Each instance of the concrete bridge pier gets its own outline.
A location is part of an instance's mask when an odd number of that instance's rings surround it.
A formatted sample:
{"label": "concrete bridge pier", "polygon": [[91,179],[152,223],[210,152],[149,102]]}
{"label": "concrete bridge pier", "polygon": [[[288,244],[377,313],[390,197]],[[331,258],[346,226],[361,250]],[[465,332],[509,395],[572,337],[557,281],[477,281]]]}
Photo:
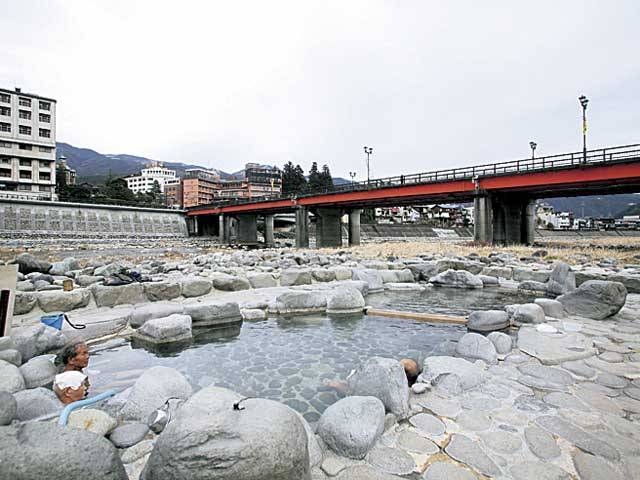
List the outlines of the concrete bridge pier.
{"label": "concrete bridge pier", "polygon": [[264,229],[265,247],[272,247],[275,245],[274,236],[274,215],[270,214],[264,215]]}
{"label": "concrete bridge pier", "polygon": [[492,198],[488,195],[474,197],[474,239],[476,242],[493,243],[493,217]]}
{"label": "concrete bridge pier", "polygon": [[231,244],[231,240],[233,225],[233,218],[229,215],[223,215],[223,224],[221,244],[227,245]]}
{"label": "concrete bridge pier", "polygon": [[354,209],[349,212],[348,237],[349,246],[356,246],[360,245],[360,217],[362,210],[360,209]]}
{"label": "concrete bridge pier", "polygon": [[296,224],[295,228],[296,234],[296,248],[309,248],[309,213],[306,207],[299,206],[296,210],[295,215]]}
{"label": "concrete bridge pier", "polygon": [[239,214],[237,217],[237,229],[236,242],[240,244],[257,244],[257,214]]}
{"label": "concrete bridge pier", "polygon": [[341,225],[342,211],[338,208],[318,208],[316,219],[316,245],[318,248],[333,247],[342,247],[342,223]]}
{"label": "concrete bridge pier", "polygon": [[218,226],[219,242],[221,244],[225,244],[225,238],[224,234],[225,226],[225,215],[221,213],[218,217],[219,227]]}
{"label": "concrete bridge pier", "polygon": [[478,241],[501,245],[524,244],[532,244],[534,240],[535,216],[535,202],[525,196],[510,194],[488,195],[476,197],[474,201],[474,223],[475,227],[474,238]]}

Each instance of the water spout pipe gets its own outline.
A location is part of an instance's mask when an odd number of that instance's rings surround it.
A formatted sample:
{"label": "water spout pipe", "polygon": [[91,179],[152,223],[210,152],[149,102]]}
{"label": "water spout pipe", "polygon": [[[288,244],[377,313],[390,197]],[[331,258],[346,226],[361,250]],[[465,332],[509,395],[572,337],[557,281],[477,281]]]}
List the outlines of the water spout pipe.
{"label": "water spout pipe", "polygon": [[93,397],[70,403],[63,409],[61,413],[59,418],[58,425],[62,426],[66,426],[70,413],[75,410],[82,407],[94,404],[107,398],[114,396],[117,392],[112,389],[110,389]]}

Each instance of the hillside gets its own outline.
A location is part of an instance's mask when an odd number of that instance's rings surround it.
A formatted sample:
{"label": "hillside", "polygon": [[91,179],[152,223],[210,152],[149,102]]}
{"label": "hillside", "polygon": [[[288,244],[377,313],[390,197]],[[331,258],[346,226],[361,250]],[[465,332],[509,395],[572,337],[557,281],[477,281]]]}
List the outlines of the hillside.
{"label": "hillside", "polygon": [[636,194],[616,194],[618,195],[600,196],[585,196],[562,198],[553,198],[542,200],[546,203],[550,204],[558,211],[572,211],[576,216],[583,217],[599,218],[604,217],[621,217],[623,213],[630,208],[635,208],[637,211],[640,204],[640,195]]}

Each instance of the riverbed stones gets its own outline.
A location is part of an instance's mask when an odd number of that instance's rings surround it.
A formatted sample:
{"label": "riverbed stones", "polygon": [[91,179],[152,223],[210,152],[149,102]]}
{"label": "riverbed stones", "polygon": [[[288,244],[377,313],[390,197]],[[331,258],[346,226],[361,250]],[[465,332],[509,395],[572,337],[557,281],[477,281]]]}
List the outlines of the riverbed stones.
{"label": "riverbed stones", "polygon": [[553,299],[543,298],[538,298],[534,300],[535,304],[539,305],[543,309],[545,316],[561,319],[567,317],[563,307],[562,303],[558,301]]}
{"label": "riverbed stones", "polygon": [[239,306],[237,302],[226,301],[222,300],[204,300],[184,304],[184,313],[190,316],[194,326],[212,326],[233,323],[241,320],[241,314]]}
{"label": "riverbed stones", "polygon": [[508,335],[504,333],[500,332],[492,332],[486,337],[493,344],[498,355],[505,355],[512,351],[513,344],[513,339]]}
{"label": "riverbed stones", "polygon": [[565,390],[566,387],[574,383],[573,377],[567,372],[561,369],[552,367],[534,364],[522,364],[517,369],[523,374],[518,379],[519,382],[530,387],[546,390]]}
{"label": "riverbed stones", "polygon": [[147,425],[143,423],[131,422],[133,423],[127,423],[119,426],[114,429],[109,436],[109,440],[118,448],[128,448],[142,441],[150,431]]}
{"label": "riverbed stones", "polygon": [[420,432],[429,438],[436,438],[442,436],[446,430],[445,424],[440,419],[433,415],[426,413],[420,413],[409,418],[409,423],[415,427]]}
{"label": "riverbed stones", "polygon": [[36,306],[38,299],[37,295],[35,293],[22,291],[15,291],[14,310],[14,315],[20,315],[28,313]]}
{"label": "riverbed stones", "polygon": [[461,357],[472,360],[481,360],[490,365],[497,364],[497,352],[492,342],[486,337],[477,333],[468,333],[461,337],[456,346],[456,353]]}
{"label": "riverbed stones", "polygon": [[75,258],[71,257],[67,257],[61,261],[53,263],[48,273],[52,275],[57,275],[64,276],[68,272],[79,269],[79,263]]}
{"label": "riverbed stones", "polygon": [[483,442],[490,450],[503,454],[513,454],[521,448],[522,442],[520,438],[512,433],[501,430],[497,430],[492,432],[487,432],[479,434],[479,435]]}
{"label": "riverbed stones", "polygon": [[2,471],[1,476],[8,479],[39,479],[62,480],[82,479],[127,480],[128,477],[115,447],[106,439],[86,431],[59,426],[55,423],[43,422],[34,422],[14,425],[0,428],[0,449],[3,453]]}
{"label": "riverbed stones", "polygon": [[450,442],[445,448],[445,452],[454,459],[466,464],[483,474],[489,476],[495,476],[500,474],[501,470],[489,456],[479,447],[478,443],[463,435],[459,434],[453,434]]}
{"label": "riverbed stones", "polygon": [[237,291],[246,290],[251,288],[249,281],[245,278],[239,276],[227,274],[222,272],[214,272],[210,274],[214,289],[228,291]]}
{"label": "riverbed stones", "polygon": [[0,359],[0,390],[9,392],[10,393],[14,393],[26,388],[24,379],[18,367],[10,363]]}
{"label": "riverbed stones", "polygon": [[525,324],[536,324],[545,322],[545,313],[543,309],[540,305],[533,303],[523,304],[509,305],[505,307],[512,323],[517,326]]}
{"label": "riverbed stones", "polygon": [[81,288],[70,291],[42,291],[37,294],[38,302],[41,309],[45,312],[67,312],[71,310],[84,307],[88,305],[91,299],[91,294],[89,290]]}
{"label": "riverbed stones", "polygon": [[183,375],[175,369],[162,366],[156,366],[146,370],[138,379],[133,386],[128,398],[124,406],[121,411],[122,416],[129,419],[145,421],[151,412],[163,406],[169,398],[174,397],[181,399],[186,399],[192,394],[192,387]]}
{"label": "riverbed stones", "polygon": [[83,275],[79,275],[74,278],[75,283],[81,287],[87,287],[93,284],[101,282],[104,280],[104,276]]}
{"label": "riverbed stones", "polygon": [[152,302],[175,299],[181,295],[181,284],[175,281],[167,281],[155,282],[148,282],[144,283],[144,291],[148,299]]}
{"label": "riverbed stones", "polygon": [[445,399],[435,395],[432,395],[425,399],[420,400],[419,404],[436,415],[443,417],[456,418],[461,410],[461,405],[456,399]]}
{"label": "riverbed stones", "polygon": [[429,281],[435,286],[442,287],[461,288],[474,289],[483,288],[483,281],[475,275],[465,270],[455,270],[449,269],[433,277]]}
{"label": "riverbed stones", "polygon": [[241,309],[241,313],[243,321],[254,321],[265,320],[268,316],[266,311],[261,309]]}
{"label": "riverbed stones", "polygon": [[368,465],[358,465],[344,468],[336,478],[336,480],[397,480],[401,477],[383,472]]}
{"label": "riverbed stones", "polygon": [[575,315],[579,315],[596,320],[601,320],[609,317],[617,313],[624,306],[627,296],[627,291],[622,283],[616,282],[594,280],[590,280],[583,283],[575,290],[557,298],[563,305],[565,310],[570,314]]}
{"label": "riverbed stones", "polygon": [[510,323],[508,315],[505,311],[499,310],[488,310],[486,311],[477,311],[471,312],[468,319],[467,328],[472,331],[487,332],[504,329],[508,327]]}
{"label": "riverbed stones", "polygon": [[197,297],[208,294],[213,287],[211,280],[203,277],[184,277],[181,282],[181,290],[182,296],[189,298],[190,297]]}
{"label": "riverbed stones", "polygon": [[321,312],[326,310],[327,300],[325,293],[317,291],[292,290],[281,294],[277,296],[275,304],[275,309],[277,313],[285,315],[298,314],[304,314]]}
{"label": "riverbed stones", "polygon": [[385,408],[382,402],[374,397],[351,396],[340,400],[327,408],[318,422],[317,433],[332,451],[340,455],[355,459],[362,459],[373,446],[383,432],[385,417]]}
{"label": "riverbed stones", "polygon": [[484,381],[485,375],[482,367],[475,363],[472,363],[464,359],[448,356],[432,356],[425,359],[423,365],[423,370],[418,379],[426,383],[436,384],[441,382],[444,377],[454,375],[459,379],[460,388],[464,391],[472,388],[480,384]]}
{"label": "riverbed stones", "polygon": [[527,268],[519,267],[514,267],[512,271],[513,273],[513,280],[518,281],[516,282],[531,281],[546,283],[549,279],[551,274],[551,270],[535,270]]}
{"label": "riverbed stones", "polygon": [[47,273],[51,268],[52,264],[48,261],[40,260],[31,254],[27,253],[22,253],[16,257],[13,263],[18,264],[18,271],[23,274],[28,274],[34,272],[38,272]]}
{"label": "riverbed stones", "polygon": [[359,396],[372,396],[381,400],[386,410],[401,418],[405,418],[409,412],[409,389],[403,367],[399,362],[393,359],[378,357],[372,357],[363,363],[348,380],[351,394]]}
{"label": "riverbed stones", "polygon": [[21,355],[19,351],[15,349],[6,349],[4,350],[0,350],[0,359],[12,364],[18,367],[22,364],[22,359]]}
{"label": "riverbed stones", "polygon": [[318,282],[330,282],[336,280],[335,272],[331,270],[327,269],[313,269],[312,274],[313,278]]}
{"label": "riverbed stones", "polygon": [[589,337],[577,332],[572,332],[564,333],[560,335],[543,333],[538,331],[534,328],[524,326],[518,330],[517,342],[517,346],[521,351],[537,358],[545,365],[554,365],[566,362],[584,359],[594,355],[598,352],[593,346],[593,341]]}
{"label": "riverbed stones", "polygon": [[478,478],[471,471],[458,464],[455,464],[451,462],[441,461],[437,461],[429,466],[423,477],[426,480],[475,480]]}
{"label": "riverbed stones", "polygon": [[510,470],[513,480],[529,480],[533,479],[540,480],[571,480],[572,477],[563,469],[553,464],[547,462],[533,461],[523,461],[515,464],[511,466]]}
{"label": "riverbed stones", "polygon": [[156,318],[161,318],[176,314],[181,314],[185,311],[183,305],[179,303],[167,302],[159,302],[157,303],[153,303],[140,305],[136,305],[130,313],[129,322],[133,328],[139,328],[147,321]]}
{"label": "riverbed stones", "polygon": [[398,435],[397,446],[407,451],[422,454],[432,455],[439,452],[439,447],[432,441],[420,435],[411,429],[405,429]]}
{"label": "riverbed stones", "polygon": [[560,456],[561,452],[553,436],[545,430],[542,429],[534,425],[525,428],[524,433],[526,444],[533,454],[543,460],[549,460]]}
{"label": "riverbed stones", "polygon": [[137,304],[146,302],[147,298],[144,292],[144,287],[142,283],[133,283],[125,285],[111,286],[93,284],[90,288],[98,307],[112,307],[117,305],[130,304]]}
{"label": "riverbed stones", "polygon": [[313,283],[313,279],[311,271],[307,269],[286,269],[281,272],[280,281],[280,286],[288,286],[305,285]]}
{"label": "riverbed stones", "polygon": [[352,287],[349,287],[337,290],[328,297],[327,302],[327,313],[336,313],[341,314],[362,312],[365,305],[365,301],[360,291]]}
{"label": "riverbed stones", "polygon": [[624,476],[612,466],[612,465],[601,458],[577,450],[573,456],[573,462],[577,472],[581,480],[600,480],[604,479],[609,480],[622,480],[629,477]]}
{"label": "riverbed stones", "polygon": [[64,406],[58,399],[55,393],[50,389],[41,387],[30,389],[22,390],[13,394],[17,404],[17,419],[21,421],[31,420],[40,417],[55,414],[62,410]]}
{"label": "riverbed stones", "polygon": [[157,318],[146,321],[135,333],[136,338],[137,338],[157,344],[163,344],[187,340],[192,338],[192,320],[190,316],[181,314],[174,314],[166,317]]}
{"label": "riverbed stones", "polygon": [[50,387],[52,384],[55,376],[58,372],[52,361],[50,356],[47,355],[43,356],[38,356],[31,359],[19,367],[20,373],[21,373],[25,383],[25,388],[29,389],[39,387]]}
{"label": "riverbed stones", "polygon": [[416,465],[415,461],[409,454],[397,449],[384,446],[376,446],[367,454],[367,461],[375,467],[385,472],[396,475],[407,475],[413,472]]}
{"label": "riverbed stones", "polygon": [[6,391],[0,390],[0,426],[8,425],[16,418],[17,414],[17,402],[12,394]]}
{"label": "riverbed stones", "polygon": [[561,295],[572,291],[576,289],[575,275],[570,266],[563,262],[557,262],[554,266],[547,284],[547,292],[552,295]]}
{"label": "riverbed stones", "polygon": [[66,337],[61,331],[40,323],[35,325],[18,329],[14,329],[11,334],[12,339],[16,348],[20,353],[24,362],[37,355],[61,348],[66,344]]}
{"label": "riverbed stones", "polygon": [[86,408],[73,411],[69,416],[68,423],[68,427],[89,431],[103,437],[109,434],[117,425],[117,421],[105,412],[101,410],[90,408]]}
{"label": "riverbed stones", "polygon": [[252,288],[256,289],[259,288],[277,287],[277,281],[273,274],[269,273],[251,272],[247,274],[247,278]]}
{"label": "riverbed stones", "polygon": [[378,270],[372,269],[352,269],[352,280],[363,281],[367,283],[369,293],[374,293],[382,291],[384,287],[382,278]]}

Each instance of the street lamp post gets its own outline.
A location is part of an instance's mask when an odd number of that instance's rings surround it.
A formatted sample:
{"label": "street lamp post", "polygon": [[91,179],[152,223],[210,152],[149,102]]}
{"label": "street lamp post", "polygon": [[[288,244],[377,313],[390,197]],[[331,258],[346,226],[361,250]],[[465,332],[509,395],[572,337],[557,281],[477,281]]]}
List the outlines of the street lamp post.
{"label": "street lamp post", "polygon": [[356,172],[351,172],[350,170],[349,174],[351,178],[351,183],[353,187],[354,181],[354,179],[356,175]]}
{"label": "street lamp post", "polygon": [[536,159],[535,158],[535,152],[537,145],[537,143],[532,141],[529,143],[532,153],[532,160]]}
{"label": "street lamp post", "polygon": [[371,147],[364,146],[364,152],[366,153],[367,157],[366,163],[367,167],[367,182],[369,185],[370,181],[370,160],[369,158],[373,151],[373,148]]}
{"label": "street lamp post", "polygon": [[582,95],[579,97],[579,101],[582,107],[583,116],[582,120],[583,140],[583,159],[582,163],[585,164],[587,163],[587,157],[586,136],[587,128],[586,115],[586,111],[587,105],[589,101],[586,96]]}

